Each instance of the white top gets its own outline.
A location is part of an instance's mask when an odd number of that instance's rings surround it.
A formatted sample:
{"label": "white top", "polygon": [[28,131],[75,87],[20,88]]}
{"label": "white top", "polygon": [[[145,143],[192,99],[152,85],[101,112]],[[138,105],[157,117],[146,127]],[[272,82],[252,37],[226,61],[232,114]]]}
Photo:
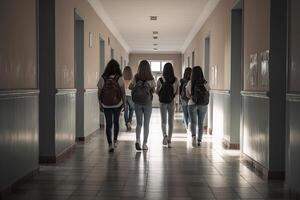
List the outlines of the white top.
{"label": "white top", "polygon": [[[173,87],[174,95],[178,95],[179,93],[179,82],[176,77],[175,80],[173,84]],[[156,92],[158,95],[162,87],[162,83],[158,80],[157,83],[157,87]],[[161,79],[162,78],[165,83],[165,79],[162,75]]]}
{"label": "white top", "polygon": [[[117,105],[109,106],[105,105],[101,103],[101,105],[105,108],[117,108],[122,106],[123,102],[122,98],[119,103]],[[123,77],[121,77],[118,79],[118,83],[122,91],[124,91],[125,90],[124,81]],[[101,91],[104,85],[104,79],[101,75],[101,78],[99,80],[97,85],[98,89],[99,90]],[[108,78],[114,78],[115,75],[112,75]]]}
{"label": "white top", "polygon": [[131,96],[131,90],[129,88],[130,82],[132,81],[128,80],[124,80],[125,86],[125,95],[127,96]]}
{"label": "white top", "polygon": [[[191,81],[189,81],[186,86],[186,94],[189,99],[188,104],[189,105],[195,105],[195,103],[192,99],[191,96],[192,98],[191,91]],[[208,84],[204,84],[205,87],[209,92],[210,88]]]}

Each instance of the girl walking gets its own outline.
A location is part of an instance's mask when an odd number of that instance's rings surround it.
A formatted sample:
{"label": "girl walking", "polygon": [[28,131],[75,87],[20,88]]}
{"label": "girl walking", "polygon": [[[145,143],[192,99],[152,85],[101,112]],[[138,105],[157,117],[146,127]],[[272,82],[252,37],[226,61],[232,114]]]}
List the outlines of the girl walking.
{"label": "girl walking", "polygon": [[[147,143],[149,132],[149,127],[150,119],[152,111],[152,105],[153,93],[155,92],[155,88],[156,84],[152,74],[149,62],[146,59],[140,62],[137,73],[134,77],[129,87],[132,91],[132,98],[135,105],[135,110],[137,123],[136,132],[136,142],[135,144],[136,150],[148,150]],[[143,125],[144,135],[142,148],[140,144],[140,139],[141,131]]]}
{"label": "girl walking", "polygon": [[124,117],[126,128],[127,126],[127,131],[131,131],[132,120],[134,109],[134,104],[132,100],[131,91],[129,88],[130,83],[133,77],[132,71],[130,66],[126,66],[123,71],[123,75],[125,84],[126,104],[127,108],[124,113]]}
{"label": "girl walking", "polygon": [[[169,149],[171,146],[171,142],[173,130],[174,115],[175,109],[175,104],[174,99],[175,97],[178,93],[178,88],[179,84],[177,78],[175,77],[173,67],[171,63],[166,63],[164,66],[163,73],[162,77],[158,79],[156,93],[158,94],[160,103],[161,122],[161,126],[163,135],[163,145],[168,145]],[[168,126],[168,132],[167,129],[167,124]]]}
{"label": "girl walking", "polygon": [[196,66],[192,68],[191,80],[188,83],[186,87],[186,92],[188,97],[190,98],[188,102],[188,108],[191,121],[192,142],[192,146],[195,147],[196,145],[196,128],[198,125],[198,146],[200,146],[202,141],[203,131],[203,123],[205,116],[207,112],[207,106],[209,102],[209,87],[207,86],[207,82],[204,77],[203,72],[200,66]]}
{"label": "girl walking", "polygon": [[[119,128],[119,118],[122,108],[126,108],[125,91],[124,82],[121,71],[119,63],[115,60],[111,60],[107,65],[103,74],[98,83],[98,95],[100,107],[101,111],[104,111],[106,122],[106,132],[107,140],[109,147],[109,152],[114,152],[114,147],[117,147]],[[114,129],[113,142],[112,140],[112,125],[114,125]],[[113,144],[114,141],[114,146]]]}
{"label": "girl walking", "polygon": [[180,86],[179,90],[180,96],[180,100],[184,117],[184,122],[186,130],[188,130],[189,125],[190,121],[190,118],[188,112],[188,104],[189,98],[187,96],[186,92],[186,88],[187,84],[190,80],[192,69],[189,67],[185,69],[183,78],[180,81]]}

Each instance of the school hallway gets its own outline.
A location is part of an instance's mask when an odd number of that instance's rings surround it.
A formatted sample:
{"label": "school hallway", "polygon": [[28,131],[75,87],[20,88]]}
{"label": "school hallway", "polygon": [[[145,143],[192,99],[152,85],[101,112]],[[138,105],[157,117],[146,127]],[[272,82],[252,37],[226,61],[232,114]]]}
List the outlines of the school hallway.
{"label": "school hallway", "polygon": [[84,144],[77,144],[74,153],[61,162],[50,165],[41,165],[39,174],[15,186],[11,195],[4,199],[13,200],[33,200],[37,199],[50,200],[94,200],[98,199],[113,200],[187,200],[210,199],[226,199],[230,200],[241,199],[290,199],[282,181],[268,181],[261,178],[240,162],[240,155],[238,150],[223,150],[217,142],[212,142],[212,137],[205,135],[203,144],[199,147],[193,148],[182,123],[182,114],[176,113],[172,148],[162,147],[162,135],[160,127],[160,114],[158,109],[153,109],[148,151],[135,151],[135,133],[122,131],[119,140],[119,144],[114,153],[107,153],[108,147],[103,129]]}
{"label": "school hallway", "polygon": [[[154,199],[174,199],[178,200],[195,199],[300,199],[300,50],[300,0],[59,0],[0,0],[0,200],[95,199]],[[106,125],[104,113],[100,112],[99,99],[107,98],[105,105],[122,106],[121,95],[130,102],[135,81],[142,73],[151,83],[151,91],[165,91],[164,99],[173,100],[176,110],[172,149],[164,148],[162,144],[161,123],[159,109],[161,99],[155,93],[152,99],[147,89],[139,91],[145,92],[149,103],[143,109],[149,114],[151,100],[153,109],[150,126],[149,151],[137,152],[135,148],[135,130],[126,133],[122,112],[120,119],[121,128],[119,147],[111,155],[106,139],[105,129]],[[182,110],[190,109],[191,120],[195,121],[195,106],[201,119],[207,113],[203,124],[206,132],[203,143],[200,148],[193,148],[182,122]],[[195,98],[195,91],[199,92],[198,83],[205,85],[204,105],[192,106],[194,99],[184,102],[186,90]],[[106,75],[118,75],[118,84],[113,84],[112,90],[106,88]],[[163,79],[174,83],[172,88],[159,88]],[[180,84],[180,91],[175,95],[178,88],[177,80]],[[173,108],[173,103],[163,108]],[[110,110],[120,112],[118,108]],[[132,69],[130,73],[124,69]]]}

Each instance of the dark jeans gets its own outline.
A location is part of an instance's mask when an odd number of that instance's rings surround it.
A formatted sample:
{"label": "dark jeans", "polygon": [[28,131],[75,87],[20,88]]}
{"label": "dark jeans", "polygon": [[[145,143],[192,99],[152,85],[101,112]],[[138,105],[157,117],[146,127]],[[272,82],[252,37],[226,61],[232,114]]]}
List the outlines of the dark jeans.
{"label": "dark jeans", "polygon": [[124,113],[125,125],[127,125],[127,123],[131,123],[132,121],[133,114],[134,110],[134,102],[132,101],[132,97],[130,96],[126,96],[126,102],[128,110],[127,108]]}
{"label": "dark jeans", "polygon": [[108,144],[112,144],[112,126],[114,123],[114,141],[117,141],[119,130],[119,120],[121,109],[121,107],[117,108],[104,108],[104,112],[106,121],[106,133]]}

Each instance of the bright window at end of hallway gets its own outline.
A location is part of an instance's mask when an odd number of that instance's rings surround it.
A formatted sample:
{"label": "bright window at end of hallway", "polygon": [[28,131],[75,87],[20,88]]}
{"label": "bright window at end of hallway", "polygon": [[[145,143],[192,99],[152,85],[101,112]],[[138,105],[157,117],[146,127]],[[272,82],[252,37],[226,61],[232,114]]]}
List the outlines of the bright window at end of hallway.
{"label": "bright window at end of hallway", "polygon": [[164,65],[169,62],[172,63],[174,62],[170,60],[149,60],[149,61],[151,68],[152,72],[162,72],[163,70]]}

